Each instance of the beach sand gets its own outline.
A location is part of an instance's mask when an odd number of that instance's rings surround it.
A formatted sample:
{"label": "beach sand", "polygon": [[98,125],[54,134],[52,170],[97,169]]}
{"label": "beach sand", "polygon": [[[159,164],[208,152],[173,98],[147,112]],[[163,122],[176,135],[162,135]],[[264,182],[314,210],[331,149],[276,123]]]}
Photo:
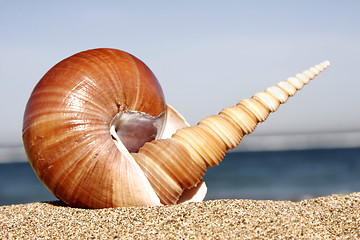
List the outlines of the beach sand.
{"label": "beach sand", "polygon": [[297,202],[285,201],[241,200],[214,200],[197,203],[159,207],[142,207],[99,209],[83,209],[67,207],[60,202],[20,204],[21,205],[0,206],[0,238],[26,238],[49,239],[87,239],[91,238],[100,239],[117,238],[130,239],[259,239],[360,239],[360,193],[354,193],[349,195],[336,195]]}

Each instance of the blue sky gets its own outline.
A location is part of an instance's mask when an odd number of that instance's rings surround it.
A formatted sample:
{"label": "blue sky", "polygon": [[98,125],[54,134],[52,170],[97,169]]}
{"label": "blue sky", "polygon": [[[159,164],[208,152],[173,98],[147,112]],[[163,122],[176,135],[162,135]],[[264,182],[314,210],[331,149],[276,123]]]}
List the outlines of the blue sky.
{"label": "blue sky", "polygon": [[360,54],[360,1],[209,1],[7,1],[1,0],[0,5],[0,108],[2,118],[0,128],[0,145],[21,144],[22,119],[26,103],[32,90],[41,77],[57,62],[77,52],[91,48],[108,47],[124,50],[133,54],[145,62],[154,72],[162,86],[167,102],[177,109],[191,124],[195,124],[203,117],[218,113],[222,108],[236,104],[239,100],[246,98],[324,60],[330,60],[331,66],[284,105],[256,130],[256,134],[332,132],[342,132],[360,130],[359,58]]}

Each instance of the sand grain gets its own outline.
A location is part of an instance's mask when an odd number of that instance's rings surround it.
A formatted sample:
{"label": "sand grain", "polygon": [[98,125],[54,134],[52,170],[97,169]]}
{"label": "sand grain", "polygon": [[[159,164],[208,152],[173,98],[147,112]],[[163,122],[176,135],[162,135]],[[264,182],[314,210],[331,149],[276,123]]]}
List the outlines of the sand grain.
{"label": "sand grain", "polygon": [[137,239],[230,239],[326,239],[360,239],[360,193],[354,193],[349,195],[337,195],[298,202],[280,201],[230,200],[219,200],[188,204],[158,207],[115,208],[109,209],[82,209],[66,207],[59,202],[45,203],[35,203],[5,206],[0,206],[0,237],[4,238],[85,239],[93,238],[98,239],[110,238]]}

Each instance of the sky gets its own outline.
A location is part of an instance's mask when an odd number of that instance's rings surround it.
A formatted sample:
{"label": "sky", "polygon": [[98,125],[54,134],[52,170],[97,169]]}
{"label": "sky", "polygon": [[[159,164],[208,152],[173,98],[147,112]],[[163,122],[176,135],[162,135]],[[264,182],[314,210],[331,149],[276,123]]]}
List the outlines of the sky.
{"label": "sky", "polygon": [[9,1],[0,0],[0,108],[1,112],[0,145],[21,144],[22,124],[24,110],[32,90],[44,74],[56,63],[69,56],[84,50],[102,47],[115,48],[129,52],[145,62],[154,73],[162,86],[166,101],[175,108],[193,125],[206,116],[216,114],[224,107],[235,105],[239,101],[325,60],[331,61],[330,67],[313,80],[258,127],[254,134],[261,135],[312,133],[351,133],[360,131],[359,57],[360,53],[360,1],[355,0],[339,1],[332,0],[320,1],[125,1]]}

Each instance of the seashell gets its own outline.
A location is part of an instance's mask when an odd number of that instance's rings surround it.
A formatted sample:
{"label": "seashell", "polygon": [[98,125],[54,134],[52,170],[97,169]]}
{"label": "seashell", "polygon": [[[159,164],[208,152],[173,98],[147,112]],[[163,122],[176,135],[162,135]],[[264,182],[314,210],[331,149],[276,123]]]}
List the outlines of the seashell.
{"label": "seashell", "polygon": [[228,150],[236,147],[245,135],[252,133],[259,122],[265,121],[268,116],[329,65],[326,61],[280,83],[239,102],[237,105],[223,109],[219,114],[204,118],[195,126],[190,126],[179,113],[165,102],[162,90],[155,76],[145,64],[135,57],[125,52],[114,49],[94,49],[78,53],[58,63],[46,73],[33,90],[25,110],[23,126],[23,140],[28,159],[38,177],[53,194],[70,206],[89,208],[96,208],[134,206],[155,206],[204,200],[207,189],[202,179],[208,167],[214,166],[220,163]]}

